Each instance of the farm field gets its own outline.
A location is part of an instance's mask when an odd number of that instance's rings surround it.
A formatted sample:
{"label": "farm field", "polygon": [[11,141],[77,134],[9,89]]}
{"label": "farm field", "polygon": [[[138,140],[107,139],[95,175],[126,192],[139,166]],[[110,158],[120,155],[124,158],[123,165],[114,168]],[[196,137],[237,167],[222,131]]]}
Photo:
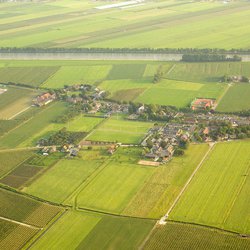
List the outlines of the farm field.
{"label": "farm field", "polygon": [[0,177],[1,177],[13,169],[20,164],[33,155],[33,151],[29,150],[19,150],[15,151],[10,151],[4,152],[6,151],[0,152],[0,163],[1,161],[0,170]]}
{"label": "farm field", "polygon": [[248,249],[250,243],[248,239],[241,238],[240,236],[223,232],[210,229],[204,227],[194,226],[195,225],[176,223],[168,222],[165,226],[156,228],[152,236],[147,243],[143,249],[149,250],[156,249],[154,250],[169,249],[200,249],[209,250],[213,249],[224,250],[237,250]]}
{"label": "farm field", "polygon": [[226,93],[217,107],[216,111],[227,112],[233,112],[250,109],[250,97],[249,99],[250,93],[250,84],[238,83],[240,84],[235,84],[231,87],[229,89]]}
{"label": "farm field", "polygon": [[38,197],[51,201],[59,203],[63,203],[74,191],[102,165],[107,157],[102,150],[98,150],[89,151],[81,151],[81,157],[77,159],[63,159],[56,163],[52,168],[45,172],[42,176],[32,183],[29,187],[23,188],[23,191]]}
{"label": "farm field", "polygon": [[46,126],[50,124],[56,117],[63,113],[66,109],[66,107],[64,103],[57,102],[50,105],[37,114],[36,114],[29,120],[25,123],[8,133],[1,138],[0,147],[14,147],[18,146],[40,131]]}
{"label": "farm field", "polygon": [[35,234],[39,232],[39,230],[20,225],[18,225],[14,223],[5,221],[1,219],[0,220],[0,229],[1,227],[0,234],[0,248],[3,249],[21,249]]}
{"label": "farm field", "polygon": [[19,194],[9,191],[5,190],[1,188],[0,191],[1,204],[0,205],[1,209],[0,210],[0,216],[3,217],[28,224],[37,227],[43,227],[47,225],[58,213],[62,211],[62,208],[44,203],[40,202]]}
{"label": "farm field", "polygon": [[[231,2],[226,4],[219,2],[192,2],[184,1],[180,2],[172,0],[168,1],[135,3],[129,6],[124,6],[120,8],[100,7],[111,4],[100,2],[90,2],[71,0],[69,5],[69,1],[29,3],[2,3],[1,9],[0,34],[1,38],[0,47],[31,47],[35,48],[40,47],[85,47],[89,48],[93,47],[100,48],[106,47],[111,48],[117,47],[120,48],[128,47],[133,48],[139,47],[146,48],[159,48],[163,47],[172,48],[185,48],[189,47],[208,48],[249,48],[248,40],[250,27],[248,22],[246,22],[250,12],[250,6],[248,2]],[[237,33],[236,37],[231,35]],[[232,23],[235,25],[227,25]]]}
{"label": "farm field", "polygon": [[249,201],[249,195],[247,195],[250,183],[247,177],[249,172],[249,156],[250,144],[249,139],[245,141],[241,141],[222,143],[218,143],[210,154],[197,174],[194,178],[170,215],[170,219],[207,225],[242,233],[248,234],[250,230],[249,225],[249,211],[248,207]]}
{"label": "farm field", "polygon": [[123,214],[131,216],[145,217],[154,218],[159,218],[164,215],[178,195],[188,178],[197,166],[207,151],[208,149],[208,144],[203,144],[193,145],[191,144],[186,152],[184,156],[180,157],[173,158],[168,164],[153,169],[153,173],[144,183],[144,184],[127,204],[126,208],[124,209]]}
{"label": "farm field", "polygon": [[[137,249],[144,238],[153,226],[154,222],[152,221],[141,220],[129,218],[122,218],[102,215],[93,213],[79,212],[67,212],[62,218],[45,233],[43,237],[36,242],[30,249],[40,249],[44,247],[51,249],[104,249]],[[75,232],[79,232],[79,234],[75,234]]]}
{"label": "farm field", "polygon": [[140,142],[146,134],[148,130],[152,127],[153,127],[153,123],[147,122],[129,121],[125,120],[124,121],[122,117],[113,116],[104,122],[93,131],[92,131],[86,139],[88,140],[97,141],[118,142],[136,144]]}
{"label": "farm field", "polygon": [[28,89],[12,87],[8,87],[6,92],[0,95],[0,120],[3,120],[10,119],[17,114],[22,111],[26,109],[32,105],[32,99],[37,93],[37,91],[32,90]]}

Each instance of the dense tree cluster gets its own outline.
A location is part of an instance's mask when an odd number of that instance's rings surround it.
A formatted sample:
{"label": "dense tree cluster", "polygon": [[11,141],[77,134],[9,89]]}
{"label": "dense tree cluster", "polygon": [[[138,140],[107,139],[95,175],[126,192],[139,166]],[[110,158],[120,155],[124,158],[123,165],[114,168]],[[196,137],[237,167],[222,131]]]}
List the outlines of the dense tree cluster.
{"label": "dense tree cluster", "polygon": [[165,73],[162,65],[159,65],[159,66],[155,74],[154,73],[153,83],[157,83],[161,81]]}
{"label": "dense tree cluster", "polygon": [[87,134],[84,132],[70,132],[65,129],[67,128],[64,128],[53,134],[48,138],[44,138],[38,141],[38,144],[42,146],[58,145],[71,144],[76,144]]}

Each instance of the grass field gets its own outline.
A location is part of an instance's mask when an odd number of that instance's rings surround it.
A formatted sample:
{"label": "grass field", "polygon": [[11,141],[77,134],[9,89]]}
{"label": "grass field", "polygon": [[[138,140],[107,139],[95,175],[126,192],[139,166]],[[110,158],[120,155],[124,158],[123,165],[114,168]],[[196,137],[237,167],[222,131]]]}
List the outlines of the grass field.
{"label": "grass field", "polygon": [[102,216],[98,214],[85,213],[81,212],[68,212],[52,227],[48,230],[42,238],[37,241],[31,249],[39,249],[43,248],[52,249],[137,249],[143,239],[153,226],[154,222],[142,220],[107,216]]}
{"label": "grass field", "polygon": [[39,227],[43,227],[54,217],[62,210],[60,207],[53,206],[45,203],[39,202],[30,198],[25,197],[25,196],[2,189],[0,189],[0,195],[1,201],[0,208],[0,216],[3,217],[21,222],[27,223]]}
{"label": "grass field", "polygon": [[0,177],[1,177],[13,169],[20,164],[33,155],[33,151],[29,150],[21,150],[19,151],[6,151],[0,152],[0,163],[1,161],[0,170]]}
{"label": "grass field", "polygon": [[38,87],[59,69],[59,67],[49,67],[43,66],[45,67],[6,67],[0,68],[0,82],[3,83],[7,84],[9,83],[22,84],[33,87]]}
{"label": "grass field", "polygon": [[123,214],[134,216],[155,218],[159,218],[165,214],[170,207],[172,203],[176,198],[185,183],[191,174],[197,166],[201,160],[208,149],[208,145],[204,144],[198,145],[190,145],[189,149],[186,151],[184,156],[175,158],[170,162],[162,166],[158,167],[153,170],[153,174],[145,181],[143,186],[138,191],[133,198],[127,205],[123,212]]}
{"label": "grass field", "polygon": [[185,249],[196,250],[194,249],[215,250],[237,250],[248,249],[250,243],[249,239],[245,239],[240,237],[236,235],[226,233],[202,227],[191,225],[178,223],[174,223],[168,222],[165,226],[159,227],[155,229],[153,234],[147,243],[144,249],[149,250],[153,250],[170,249],[174,250]]}
{"label": "grass field", "polygon": [[250,109],[250,97],[249,99],[250,93],[250,84],[246,84],[240,83],[239,84],[235,84],[231,87],[229,89],[224,96],[217,107],[216,111],[227,112],[232,112]]}
{"label": "grass field", "polygon": [[15,147],[19,145],[26,140],[30,139],[31,137],[40,131],[45,127],[49,125],[50,123],[56,119],[56,117],[63,113],[66,109],[66,107],[64,103],[57,102],[50,105],[46,107],[40,112],[33,117],[25,123],[8,133],[1,138],[0,147]]}
{"label": "grass field", "polygon": [[31,106],[33,97],[37,94],[37,93],[38,92],[27,89],[21,88],[9,87],[6,92],[0,95],[0,119],[9,119],[20,112]]}
{"label": "grass field", "polygon": [[117,116],[113,116],[104,122],[96,129],[86,138],[87,140],[100,141],[116,142],[129,143],[136,144],[140,142],[146,134],[148,130],[152,127],[153,127],[153,123],[148,122],[128,121],[122,119],[124,118]]}
{"label": "grass field", "polygon": [[250,233],[249,214],[248,206],[249,202],[249,197],[248,193],[250,184],[248,176],[249,172],[249,165],[250,157],[249,153],[250,149],[250,141],[238,141],[236,142],[220,143],[216,145],[212,152],[208,157],[186,191],[183,195],[170,215],[170,219],[181,221],[192,222],[213,226],[242,233]]}
{"label": "grass field", "polygon": [[21,249],[36,233],[40,230],[38,230],[15,224],[15,223],[5,221],[1,219],[0,220],[0,248],[3,249]]}
{"label": "grass field", "polygon": [[164,76],[170,79],[186,81],[195,82],[219,82],[224,75],[246,75],[246,76],[250,75],[250,62],[211,62],[207,63],[177,63],[173,69],[170,73]]}
{"label": "grass field", "polygon": [[103,164],[107,156],[100,150],[93,150],[92,152],[86,151],[81,151],[81,158],[71,159],[63,159],[55,164],[53,167],[46,172],[39,178],[35,181],[28,187],[22,190],[28,193],[40,197],[44,199],[60,203],[62,203],[89,177],[97,168]]}
{"label": "grass field", "polygon": [[180,2],[172,0],[168,1],[148,2],[138,5],[135,4],[129,7],[98,10],[94,7],[111,4],[100,2],[91,2],[71,0],[72,1],[48,2],[43,2],[27,4],[14,3],[3,3],[1,7],[0,36],[1,36],[0,47],[99,47],[97,48],[107,47],[111,48],[116,47],[122,48],[127,47],[133,48],[138,47],[146,48],[151,47],[158,48],[162,47],[173,48],[184,48],[188,47],[192,48],[196,47],[201,48],[249,48],[248,40],[250,27],[248,22],[246,22],[250,12],[250,6],[248,2],[231,2],[226,4],[219,2],[194,2],[184,1]]}

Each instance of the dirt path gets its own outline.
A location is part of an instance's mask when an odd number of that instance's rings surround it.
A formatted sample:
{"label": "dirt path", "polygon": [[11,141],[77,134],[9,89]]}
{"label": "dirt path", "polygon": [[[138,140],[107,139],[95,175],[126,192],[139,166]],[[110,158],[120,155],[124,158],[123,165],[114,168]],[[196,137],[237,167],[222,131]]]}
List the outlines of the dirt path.
{"label": "dirt path", "polygon": [[228,91],[233,84],[231,83],[229,84],[228,85],[225,90],[220,97],[219,97],[215,106],[215,110],[216,109],[221,101]]}
{"label": "dirt path", "polygon": [[43,228],[38,227],[31,225],[30,225],[26,223],[24,223],[14,220],[0,216],[0,219],[6,221],[10,222],[23,226],[33,229],[38,230],[42,230]]}
{"label": "dirt path", "polygon": [[216,143],[212,143],[210,144],[209,145],[209,149],[204,156],[191,175],[184,186],[179,194],[176,198],[171,206],[168,210],[166,214],[158,221],[157,222],[152,229],[139,248],[141,250],[143,249],[145,245],[148,241],[152,235],[157,226],[162,225],[164,225],[168,222],[166,221],[170,213],[176,205],[182,195],[187,188],[190,183],[198,170],[199,170],[206,158],[213,148],[215,144]]}
{"label": "dirt path", "polygon": [[26,111],[32,107],[30,106],[20,111],[14,115],[9,118],[9,120],[13,119],[14,118],[20,114]]}

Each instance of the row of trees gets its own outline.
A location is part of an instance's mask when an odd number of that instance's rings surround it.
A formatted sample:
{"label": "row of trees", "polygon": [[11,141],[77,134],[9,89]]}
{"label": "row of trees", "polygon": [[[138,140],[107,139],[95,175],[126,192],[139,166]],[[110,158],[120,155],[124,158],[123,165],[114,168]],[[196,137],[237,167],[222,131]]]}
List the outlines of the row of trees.
{"label": "row of trees", "polygon": [[236,55],[235,55],[232,57],[228,57],[227,55],[223,54],[207,54],[201,53],[203,54],[184,54],[182,57],[182,61],[189,62],[210,62],[227,61],[241,61],[242,59],[240,56]]}
{"label": "row of trees", "polygon": [[0,52],[5,53],[46,53],[44,52],[51,53],[162,53],[181,53],[179,54],[186,53],[190,53],[194,54],[198,53],[207,53],[214,54],[212,53],[231,54],[239,54],[250,53],[250,49],[235,49],[233,48],[229,50],[216,48],[205,48],[201,49],[195,48],[44,48],[26,47],[22,48],[16,47],[0,47]]}

